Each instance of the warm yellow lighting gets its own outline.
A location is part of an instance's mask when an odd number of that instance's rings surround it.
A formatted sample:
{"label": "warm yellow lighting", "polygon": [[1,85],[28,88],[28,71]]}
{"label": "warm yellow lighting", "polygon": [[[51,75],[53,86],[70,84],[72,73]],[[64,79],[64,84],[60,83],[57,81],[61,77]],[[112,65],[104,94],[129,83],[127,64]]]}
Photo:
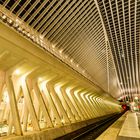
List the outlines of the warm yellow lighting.
{"label": "warm yellow lighting", "polygon": [[21,84],[23,85],[25,82],[26,75],[23,75],[20,79]]}
{"label": "warm yellow lighting", "polygon": [[4,101],[7,103],[9,103],[8,91],[6,89],[4,92]]}
{"label": "warm yellow lighting", "polygon": [[60,50],[59,52],[61,55],[62,51],[62,50]]}
{"label": "warm yellow lighting", "polygon": [[6,19],[6,15],[3,15],[2,18],[5,19]]}
{"label": "warm yellow lighting", "polygon": [[21,21],[18,19],[16,19],[16,22],[20,24],[21,24]]}
{"label": "warm yellow lighting", "polygon": [[135,97],[135,100],[138,100],[138,97]]}
{"label": "warm yellow lighting", "polygon": [[60,86],[56,86],[55,89],[56,92],[59,93],[60,93]]}
{"label": "warm yellow lighting", "polygon": [[41,83],[40,86],[41,90],[45,90],[47,82],[48,81],[45,81]]}
{"label": "warm yellow lighting", "polygon": [[38,79],[39,82],[43,80],[40,76]]}
{"label": "warm yellow lighting", "polygon": [[55,45],[52,45],[53,50],[55,47]]}
{"label": "warm yellow lighting", "polygon": [[73,59],[69,60],[72,62],[73,62]]}
{"label": "warm yellow lighting", "polygon": [[29,32],[28,34],[27,34],[29,38],[30,36]]}
{"label": "warm yellow lighting", "polygon": [[9,19],[9,23],[12,23],[12,21],[13,20]]}
{"label": "warm yellow lighting", "polygon": [[71,88],[67,88],[66,91],[66,93],[70,93]]}
{"label": "warm yellow lighting", "polygon": [[19,69],[16,69],[14,72],[15,75],[19,75],[21,73]]}

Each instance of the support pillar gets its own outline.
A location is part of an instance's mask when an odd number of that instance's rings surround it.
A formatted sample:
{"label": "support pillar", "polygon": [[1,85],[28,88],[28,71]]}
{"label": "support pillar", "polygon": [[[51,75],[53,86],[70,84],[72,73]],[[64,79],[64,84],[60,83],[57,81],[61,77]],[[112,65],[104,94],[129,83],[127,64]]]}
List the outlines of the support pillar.
{"label": "support pillar", "polygon": [[[58,97],[56,92],[54,88],[54,83],[51,81],[47,83],[47,87],[50,94],[53,100],[54,101],[58,111],[61,117],[61,119],[62,123],[66,123],[67,124],[68,123],[69,125],[70,121],[66,113],[64,108],[61,103],[59,98]],[[64,121],[66,122],[63,122]]]}
{"label": "support pillar", "polygon": [[25,102],[28,106],[26,107],[28,107],[28,111],[29,111],[31,117],[32,123],[34,130],[40,130],[39,124],[36,113],[35,112],[34,105],[33,107],[33,102],[31,98],[30,92],[27,84],[25,80],[26,79],[22,79],[22,88],[25,100]]}
{"label": "support pillar", "polygon": [[[13,121],[13,124],[15,128],[15,133],[18,135],[22,135],[22,131],[21,127],[20,120],[18,112],[18,107],[17,106],[15,94],[13,85],[12,81],[11,76],[7,75],[6,78],[6,83],[8,91],[9,99],[10,103],[10,107]],[[15,120],[17,121],[14,121]]]}
{"label": "support pillar", "polygon": [[[70,105],[70,100],[67,102],[65,97],[66,93],[64,87],[60,87],[60,92],[62,93],[57,95],[61,98],[62,103],[64,106],[69,118],[72,123],[76,121],[72,112],[72,108],[71,110],[69,103]],[[64,96],[64,94],[65,94],[65,95]]]}
{"label": "support pillar", "polygon": [[39,88],[37,83],[35,83],[33,87],[35,91],[35,93],[37,97],[42,110],[46,121],[47,121],[47,125],[48,123],[47,127],[53,127],[53,124],[49,115],[49,113],[43,99]]}

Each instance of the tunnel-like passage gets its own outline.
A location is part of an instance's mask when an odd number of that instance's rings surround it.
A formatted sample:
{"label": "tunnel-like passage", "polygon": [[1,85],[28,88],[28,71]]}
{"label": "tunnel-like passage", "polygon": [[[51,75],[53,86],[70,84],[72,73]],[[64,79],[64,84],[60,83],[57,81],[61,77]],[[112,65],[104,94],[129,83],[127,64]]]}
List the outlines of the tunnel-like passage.
{"label": "tunnel-like passage", "polygon": [[0,23],[0,41],[1,45],[0,50],[0,136],[3,138],[10,139],[14,138],[18,139],[27,138],[34,139],[45,138],[52,139],[73,131],[82,127],[101,117],[109,115],[120,112],[121,108],[119,104],[110,96],[97,86],[56,58],[38,47],[33,43],[21,36],[13,30],[6,26],[2,23]]}

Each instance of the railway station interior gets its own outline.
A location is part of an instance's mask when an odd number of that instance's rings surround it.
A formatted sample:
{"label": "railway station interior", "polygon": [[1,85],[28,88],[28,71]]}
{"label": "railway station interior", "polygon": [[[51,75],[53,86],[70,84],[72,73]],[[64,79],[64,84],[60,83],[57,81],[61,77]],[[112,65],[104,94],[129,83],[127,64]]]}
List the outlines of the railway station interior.
{"label": "railway station interior", "polygon": [[140,140],[140,0],[0,0],[0,140],[72,140],[95,140]]}

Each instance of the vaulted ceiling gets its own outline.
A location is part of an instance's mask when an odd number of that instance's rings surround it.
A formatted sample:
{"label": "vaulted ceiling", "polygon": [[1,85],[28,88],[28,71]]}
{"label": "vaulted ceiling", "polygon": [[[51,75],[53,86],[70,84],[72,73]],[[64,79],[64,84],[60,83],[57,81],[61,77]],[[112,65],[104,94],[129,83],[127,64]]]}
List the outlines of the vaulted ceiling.
{"label": "vaulted ceiling", "polygon": [[[11,25],[20,33],[25,34],[33,40],[31,41],[35,41],[49,51],[57,57],[87,78],[94,83],[100,86],[104,90],[109,93],[113,96],[117,98],[121,96],[125,97],[128,96],[130,101],[132,99],[134,94],[137,95],[139,94],[139,79],[140,75],[139,64],[139,44],[140,36],[139,38],[140,18],[140,0],[0,0],[1,21],[6,22],[6,18],[5,15],[10,18],[9,25]],[[35,40],[32,36],[36,36]]]}

